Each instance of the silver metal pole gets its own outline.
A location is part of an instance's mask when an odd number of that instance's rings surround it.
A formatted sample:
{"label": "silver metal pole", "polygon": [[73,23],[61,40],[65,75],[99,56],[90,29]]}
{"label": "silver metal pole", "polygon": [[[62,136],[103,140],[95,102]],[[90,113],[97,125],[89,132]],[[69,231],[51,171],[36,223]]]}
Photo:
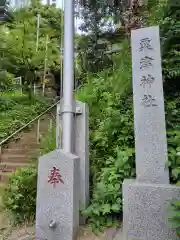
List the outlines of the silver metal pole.
{"label": "silver metal pole", "polygon": [[38,14],[37,17],[37,28],[36,41],[36,53],[38,51],[39,39],[39,33],[40,19],[40,14]]}
{"label": "silver metal pole", "polygon": [[62,147],[64,151],[71,153],[73,153],[73,144],[74,130],[74,126],[73,122],[74,122],[73,102],[74,78],[74,0],[65,0],[64,5],[64,56],[63,77],[63,105],[62,126]]}

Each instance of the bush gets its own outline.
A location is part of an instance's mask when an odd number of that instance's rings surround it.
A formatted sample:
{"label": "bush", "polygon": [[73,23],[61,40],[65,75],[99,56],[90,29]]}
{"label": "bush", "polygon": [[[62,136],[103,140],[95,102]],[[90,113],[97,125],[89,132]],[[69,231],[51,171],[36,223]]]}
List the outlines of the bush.
{"label": "bush", "polygon": [[[169,211],[170,209],[169,220],[169,225],[173,228],[175,228],[178,236],[180,237],[180,200],[173,200],[171,203],[170,207]],[[180,167],[178,170],[180,176]],[[178,185],[180,186],[180,181]]]}
{"label": "bush", "polygon": [[97,180],[97,183],[93,192],[93,197],[90,206],[84,211],[84,215],[89,218],[89,222],[94,230],[101,230],[105,227],[112,226],[120,216],[122,212],[122,184],[125,178],[131,178],[135,176],[134,149],[126,149],[123,151],[117,148],[117,158],[109,157],[105,162],[105,167],[101,171],[100,175]]}
{"label": "bush", "polygon": [[[180,21],[179,16],[180,8],[180,4],[179,0],[168,0],[167,2],[167,6],[164,12],[163,20],[161,23],[162,44],[163,58],[163,68],[166,82],[167,81],[169,81],[169,87],[172,87],[171,84],[174,87],[173,90],[179,92],[180,86],[179,82],[180,74],[179,64],[180,62],[180,51],[179,47],[180,35]],[[173,80],[173,84],[172,83]]]}
{"label": "bush", "polygon": [[36,168],[35,166],[31,166],[29,167],[20,169],[16,170],[16,171],[10,178],[8,186],[5,190],[4,198],[3,199],[5,208],[11,213],[11,215],[13,223],[20,223],[25,221],[34,219],[35,215],[36,205],[36,191],[37,173]]}
{"label": "bush", "polygon": [[[36,157],[36,162],[32,165],[28,167],[19,169],[10,177],[8,186],[5,190],[5,194],[4,195],[3,200],[5,208],[9,213],[12,218],[14,224],[15,223],[22,223],[25,221],[30,221],[34,220],[35,216],[36,208],[36,200],[37,178],[37,159]],[[41,143],[41,149],[43,149],[40,154],[45,154],[55,149],[55,127],[53,127],[43,139]]]}
{"label": "bush", "polygon": [[[180,238],[180,200],[174,200],[170,203],[170,207],[169,222],[170,226],[176,229],[177,233],[177,234]],[[180,186],[180,155],[177,156],[177,153],[176,156],[176,157],[173,158],[171,162],[171,170],[172,168],[171,174],[173,182],[177,182],[177,185]],[[180,147],[179,148],[178,146],[177,151],[180,152]],[[180,141],[180,131],[179,133],[179,143]]]}
{"label": "bush", "polygon": [[14,106],[15,104],[16,106],[15,100],[14,102],[11,98],[1,97],[0,100],[0,112],[12,109]]}
{"label": "bush", "polygon": [[0,72],[0,89],[1,93],[3,91],[11,90],[13,87],[13,78],[14,78],[13,74],[10,73],[6,71],[2,70]]}
{"label": "bush", "polygon": [[131,81],[131,71],[130,50],[128,41],[125,40],[122,44],[122,52],[114,58],[114,63],[113,70],[109,70],[102,72],[95,76],[89,75],[88,83],[84,85],[83,89],[78,92],[78,99],[87,103],[89,107],[90,121],[90,167],[91,173],[91,204],[84,212],[90,223],[93,228],[100,230],[104,227],[111,225],[116,222],[117,218],[122,211],[122,183],[124,179],[135,176],[134,145],[133,113],[132,106]]}

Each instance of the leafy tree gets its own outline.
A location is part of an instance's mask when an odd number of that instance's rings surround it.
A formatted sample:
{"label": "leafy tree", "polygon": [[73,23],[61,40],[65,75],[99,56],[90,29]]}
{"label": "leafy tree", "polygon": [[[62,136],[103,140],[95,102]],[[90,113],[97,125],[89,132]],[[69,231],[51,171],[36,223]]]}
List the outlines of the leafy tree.
{"label": "leafy tree", "polygon": [[107,41],[101,42],[101,35],[106,32],[112,33],[114,31],[113,26],[115,8],[109,5],[105,2],[100,3],[99,1],[91,1],[89,5],[83,5],[80,12],[79,16],[83,19],[80,29],[86,36],[81,37],[78,43],[79,57],[79,62],[82,67],[82,71],[89,72],[98,72],[110,66],[112,66],[112,62],[108,55],[107,56],[108,43]]}
{"label": "leafy tree", "polygon": [[167,6],[164,12],[164,15],[161,24],[162,45],[163,61],[163,68],[165,79],[165,84],[166,90],[173,92],[175,91],[179,92],[180,88],[180,80],[179,82],[180,76],[180,43],[179,45],[180,39],[180,20],[179,16],[180,12],[180,2],[177,0],[168,0]]}
{"label": "leafy tree", "polygon": [[[47,71],[60,67],[59,59],[59,45],[61,33],[60,31],[61,21],[61,14],[60,10],[52,6],[43,5],[37,2],[33,2],[30,6],[23,8],[17,10],[13,13],[14,19],[12,23],[6,23],[1,26],[0,41],[2,59],[1,64],[1,69],[5,69],[9,72],[17,76],[24,76],[24,83],[27,83],[27,85],[31,85],[36,79],[36,71],[44,71],[45,59],[47,56],[46,67]],[[39,45],[37,52],[36,50],[36,36],[37,14],[40,14]]]}

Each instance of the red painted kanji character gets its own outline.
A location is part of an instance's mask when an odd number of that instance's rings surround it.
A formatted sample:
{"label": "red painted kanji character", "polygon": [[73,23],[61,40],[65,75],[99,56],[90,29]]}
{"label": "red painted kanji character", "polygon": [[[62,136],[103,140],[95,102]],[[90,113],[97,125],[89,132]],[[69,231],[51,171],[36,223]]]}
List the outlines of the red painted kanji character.
{"label": "red painted kanji character", "polygon": [[64,180],[63,182],[62,177],[60,174],[60,170],[58,168],[54,167],[53,168],[50,172],[50,174],[49,178],[48,183],[53,184],[54,189],[56,186],[56,184],[60,183],[60,182],[64,184]]}

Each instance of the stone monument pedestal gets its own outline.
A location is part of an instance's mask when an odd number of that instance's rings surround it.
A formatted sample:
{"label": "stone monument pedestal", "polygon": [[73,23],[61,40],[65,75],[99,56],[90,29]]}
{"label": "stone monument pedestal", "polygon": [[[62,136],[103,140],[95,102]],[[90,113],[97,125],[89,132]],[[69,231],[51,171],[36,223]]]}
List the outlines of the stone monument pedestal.
{"label": "stone monument pedestal", "polygon": [[66,153],[62,150],[55,150],[39,158],[38,173],[37,199],[36,210],[36,239],[51,240],[75,240],[78,231],[79,225],[79,159],[78,157],[69,153]]}
{"label": "stone monument pedestal", "polygon": [[169,173],[166,165],[168,158],[165,117],[163,89],[159,30],[159,26],[143,28],[131,31],[132,55],[133,85],[134,117],[135,145],[136,161],[136,180],[125,180],[123,186],[123,202],[124,206],[123,213],[123,230],[124,240],[178,240],[175,229],[169,228],[168,223],[169,206],[171,201],[180,199],[180,188],[169,184]]}
{"label": "stone monument pedestal", "polygon": [[135,180],[125,180],[123,184],[123,240],[178,240],[175,229],[171,229],[168,225],[168,221],[169,207],[170,201],[180,199],[180,187],[175,186],[168,184],[155,184],[145,183],[139,182]]}

